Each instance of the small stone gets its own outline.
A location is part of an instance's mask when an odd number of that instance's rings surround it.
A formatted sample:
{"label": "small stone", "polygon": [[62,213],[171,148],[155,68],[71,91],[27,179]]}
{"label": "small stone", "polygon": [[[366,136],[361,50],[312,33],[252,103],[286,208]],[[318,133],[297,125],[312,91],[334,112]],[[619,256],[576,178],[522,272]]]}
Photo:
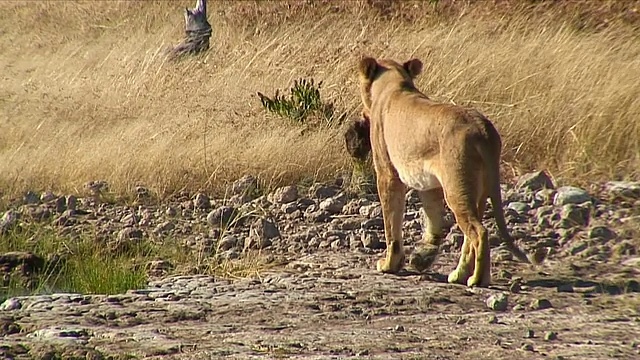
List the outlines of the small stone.
{"label": "small stone", "polygon": [[497,275],[499,279],[515,279],[512,273],[505,269],[500,269]]}
{"label": "small stone", "polygon": [[451,231],[445,238],[447,243],[451,245],[449,250],[458,251],[460,250],[463,244],[464,240],[464,236],[462,233]]}
{"label": "small stone", "polygon": [[588,192],[580,188],[569,186],[565,186],[558,188],[556,194],[554,198],[554,206],[561,206],[569,204],[580,204],[591,201],[591,197]]}
{"label": "small stone", "polygon": [[347,198],[345,194],[341,194],[324,200],[319,204],[319,208],[331,214],[337,214],[341,212],[346,203]]}
{"label": "small stone", "polygon": [[0,311],[10,311],[17,310],[22,308],[22,305],[19,299],[15,298],[10,298],[6,300],[1,304],[0,305]]}
{"label": "small stone", "polygon": [[259,218],[250,226],[249,231],[249,236],[245,242],[244,247],[245,250],[250,249],[264,249],[272,245],[271,239],[275,238],[280,236],[280,232],[274,223],[268,220],[263,218]]}
{"label": "small stone", "polygon": [[621,262],[622,265],[627,266],[640,268],[640,257],[632,257]]}
{"label": "small stone", "polygon": [[585,242],[583,240],[572,245],[569,249],[569,253],[572,255],[576,255],[584,251],[588,248],[588,244]]}
{"label": "small stone", "polygon": [[109,186],[107,182],[103,180],[98,180],[94,181],[89,181],[89,182],[85,184],[85,187],[89,192],[92,196],[97,196],[101,194],[101,193],[109,190]]}
{"label": "small stone", "polygon": [[327,222],[331,219],[331,215],[326,211],[320,210],[316,210],[318,211],[306,212],[305,211],[304,216],[308,221],[316,223],[323,223]]}
{"label": "small stone", "polygon": [[280,232],[274,222],[265,218],[258,218],[251,224],[250,229],[250,234],[266,239],[272,239],[280,236]]}
{"label": "small stone", "polygon": [[553,204],[553,201],[556,191],[552,189],[544,189],[537,191],[534,195],[534,200],[536,200],[538,204],[542,205],[543,206],[548,206]]}
{"label": "small stone", "polygon": [[520,304],[516,304],[513,308],[514,311],[521,311],[525,309],[524,305]]}
{"label": "small stone", "polygon": [[297,200],[298,196],[298,191],[296,186],[286,186],[275,189],[276,190],[268,195],[267,198],[271,203],[278,204],[283,204],[293,202]]}
{"label": "small stone", "polygon": [[370,205],[370,201],[364,198],[356,198],[358,199],[353,199],[348,201],[343,208],[343,213],[347,215],[355,215],[359,214],[361,207],[364,206]]}
{"label": "small stone", "polygon": [[165,233],[174,229],[175,229],[175,225],[173,222],[169,221],[165,221],[157,225],[154,229],[154,233],[156,234],[160,234]]}
{"label": "small stone", "polygon": [[353,234],[349,234],[347,238],[349,246],[349,248],[353,250],[357,249],[361,249],[363,248],[363,244],[360,238],[357,236]]}
{"label": "small stone", "polygon": [[382,249],[386,247],[384,243],[381,242],[379,238],[377,233],[373,231],[363,231],[361,235],[361,240],[362,244],[365,248],[374,249],[374,250],[378,249]]}
{"label": "small stone", "polygon": [[361,225],[361,221],[357,219],[345,219],[344,221],[340,221],[336,218],[334,221],[338,220],[337,224],[337,228],[342,230],[349,231],[360,229]]}
{"label": "small stone", "polygon": [[382,218],[372,218],[374,219],[369,219],[362,222],[361,225],[362,229],[372,230],[375,229],[379,230],[383,230],[384,223]]}
{"label": "small stone", "polygon": [[77,199],[74,195],[70,195],[66,197],[66,208],[69,210],[73,211],[77,210]]}
{"label": "small stone", "polygon": [[39,204],[40,202],[40,196],[36,193],[32,191],[29,191],[24,195],[23,200],[24,204],[28,204],[26,205],[33,204]]}
{"label": "small stone", "polygon": [[196,209],[210,209],[211,207],[211,203],[209,198],[206,194],[202,193],[198,193],[195,197],[193,201],[193,204]]}
{"label": "small stone", "polygon": [[640,182],[620,181],[610,181],[605,184],[604,189],[608,192],[615,197],[621,198],[632,199],[640,199]]}
{"label": "small stone", "polygon": [[499,322],[498,318],[494,315],[490,315],[489,320],[488,318],[488,323],[491,324],[497,324]]}
{"label": "small stone", "polygon": [[55,204],[55,209],[56,213],[60,214],[67,210],[67,205],[66,198],[64,197],[60,197],[56,199]]}
{"label": "small stone", "polygon": [[138,221],[135,215],[130,213],[122,217],[123,218],[119,221],[125,226],[130,227],[134,226],[137,222]]}
{"label": "small stone", "polygon": [[133,228],[134,227],[127,227],[120,230],[120,231],[117,236],[118,241],[124,241],[134,239],[140,239],[144,236],[142,230]]}
{"label": "small stone", "polygon": [[527,351],[534,351],[534,346],[531,344],[523,344],[521,348],[522,350]]}
{"label": "small stone", "polygon": [[171,206],[170,206],[166,208],[165,213],[168,216],[173,217],[177,215],[177,209],[175,207]]}
{"label": "small stone", "polygon": [[228,199],[227,204],[233,206],[240,206],[245,204],[251,201],[251,197],[244,195],[233,195]]}
{"label": "small stone", "polygon": [[282,204],[280,209],[281,209],[282,212],[286,214],[291,214],[298,210],[299,210],[298,205],[296,202],[289,202],[291,203]]}
{"label": "small stone", "polygon": [[553,331],[548,331],[545,333],[544,340],[547,341],[552,341],[557,339],[557,333]]}
{"label": "small stone", "polygon": [[537,172],[528,173],[520,176],[516,184],[516,189],[522,189],[522,188],[534,191],[540,190],[545,188],[552,189],[554,188],[553,182],[547,173],[543,171],[535,171]]}
{"label": "small stone", "polygon": [[368,205],[367,205],[360,207],[359,212],[360,215],[370,218],[382,217],[382,209],[380,204],[376,203]]}
{"label": "small stone", "polygon": [[457,325],[462,325],[466,323],[466,319],[461,317],[457,318],[457,319],[455,323]]}
{"label": "small stone", "polygon": [[521,280],[517,278],[515,280],[514,278],[509,286],[509,291],[512,293],[520,293],[522,289],[522,287]]}
{"label": "small stone", "polygon": [[606,242],[607,241],[614,239],[616,237],[616,233],[612,230],[609,228],[605,226],[595,226],[590,229],[588,233],[588,237],[591,239],[596,239],[601,240]]}
{"label": "small stone", "polygon": [[220,240],[218,244],[218,248],[223,251],[226,251],[231,249],[237,246],[238,242],[238,240],[236,236],[230,235],[226,235],[228,236],[225,236]]}
{"label": "small stone", "polygon": [[211,226],[216,227],[225,227],[229,225],[229,224],[234,218],[236,214],[236,209],[232,207],[228,206],[222,206],[210,212],[207,216],[207,221]]}
{"label": "small stone", "polygon": [[74,213],[69,210],[65,210],[60,216],[53,220],[52,224],[56,226],[65,227],[69,227],[77,224],[78,220],[73,217]]}
{"label": "small stone", "polygon": [[250,175],[245,175],[237,180],[233,182],[229,190],[232,195],[238,195],[247,197],[252,198],[258,187],[258,181],[254,176]]}
{"label": "small stone", "polygon": [[524,336],[526,338],[533,338],[535,337],[535,333],[534,330],[530,329],[527,329]]}
{"label": "small stone", "polygon": [[146,268],[150,275],[155,276],[160,276],[165,274],[174,268],[173,264],[168,261],[160,259],[155,259],[157,260],[152,260],[147,263]]}
{"label": "small stone", "polygon": [[19,213],[13,210],[9,210],[5,212],[0,220],[0,234],[3,234],[11,229],[17,224],[19,217]]}
{"label": "small stone", "polygon": [[636,246],[631,242],[628,240],[624,240],[617,244],[613,247],[613,253],[619,256],[633,256],[638,254],[638,250]]}
{"label": "small stone", "polygon": [[499,293],[499,294],[492,295],[488,297],[486,301],[486,305],[491,309],[495,311],[504,311],[507,309],[508,303],[508,297],[507,295],[503,293]]}
{"label": "small stone", "polygon": [[240,255],[236,249],[231,249],[221,253],[220,257],[226,260],[233,260],[239,258]]}
{"label": "small stone", "polygon": [[530,304],[531,309],[536,310],[542,310],[550,308],[552,308],[552,306],[551,302],[547,299],[542,298],[544,299],[536,299]]}
{"label": "small stone", "polygon": [[515,211],[516,211],[517,214],[524,214],[528,211],[530,210],[530,206],[526,203],[520,202],[512,202],[507,205],[507,209],[511,209]]}
{"label": "small stone", "polygon": [[44,191],[40,196],[40,201],[46,203],[56,199],[56,196],[50,191]]}
{"label": "small stone", "polygon": [[400,325],[397,325],[394,327],[394,331],[397,332],[404,332],[405,330],[404,326]]}
{"label": "small stone", "polygon": [[320,200],[332,197],[337,193],[336,189],[319,183],[315,183],[310,187],[309,192],[309,197],[316,199],[320,199]]}
{"label": "small stone", "polygon": [[564,228],[569,228],[579,226],[584,226],[588,224],[590,219],[590,209],[586,207],[580,206],[573,204],[567,204],[562,206],[560,213],[560,223],[559,227]]}
{"label": "small stone", "polygon": [[187,201],[182,201],[180,204],[180,208],[184,210],[188,210],[190,211],[194,209],[193,201],[189,200]]}
{"label": "small stone", "polygon": [[250,235],[252,236],[247,237],[244,242],[244,251],[246,251],[250,249],[255,249],[259,250],[264,249],[271,246],[273,242],[269,239],[261,237],[254,235]]}

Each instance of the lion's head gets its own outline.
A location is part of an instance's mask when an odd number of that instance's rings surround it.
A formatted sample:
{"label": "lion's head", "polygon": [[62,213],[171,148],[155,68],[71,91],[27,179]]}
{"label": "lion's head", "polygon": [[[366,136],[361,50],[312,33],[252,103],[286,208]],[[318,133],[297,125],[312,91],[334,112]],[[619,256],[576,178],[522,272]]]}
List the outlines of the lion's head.
{"label": "lion's head", "polygon": [[384,90],[388,84],[398,84],[401,86],[406,86],[411,88],[415,88],[413,81],[422,71],[423,65],[419,59],[413,59],[401,64],[395,61],[387,59],[377,60],[371,57],[365,57],[358,63],[358,70],[360,81],[361,97],[365,111],[370,111],[373,94],[376,94]]}

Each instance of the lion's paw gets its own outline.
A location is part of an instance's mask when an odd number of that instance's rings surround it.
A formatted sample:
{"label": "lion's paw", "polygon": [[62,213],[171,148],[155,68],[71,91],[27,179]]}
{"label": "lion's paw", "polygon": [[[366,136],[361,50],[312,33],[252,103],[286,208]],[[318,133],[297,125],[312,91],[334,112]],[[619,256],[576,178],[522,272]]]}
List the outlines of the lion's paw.
{"label": "lion's paw", "polygon": [[430,268],[436,260],[439,253],[439,247],[434,245],[424,245],[414,251],[411,255],[409,262],[412,267],[418,272],[422,272]]}
{"label": "lion's paw", "polygon": [[404,257],[402,257],[395,261],[390,261],[386,258],[379,259],[377,262],[377,271],[384,273],[396,273],[400,271],[404,266]]}
{"label": "lion's paw", "polygon": [[490,279],[483,279],[480,277],[476,277],[472,276],[468,278],[467,282],[467,286],[470,287],[488,287],[490,283]]}
{"label": "lion's paw", "polygon": [[465,284],[469,278],[469,276],[461,273],[457,268],[448,275],[448,283],[455,284],[453,283],[460,284]]}

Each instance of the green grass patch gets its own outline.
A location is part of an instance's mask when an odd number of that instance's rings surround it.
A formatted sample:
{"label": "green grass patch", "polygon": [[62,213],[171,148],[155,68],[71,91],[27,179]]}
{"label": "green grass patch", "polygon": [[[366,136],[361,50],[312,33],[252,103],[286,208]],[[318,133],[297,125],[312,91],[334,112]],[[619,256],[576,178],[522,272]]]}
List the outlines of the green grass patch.
{"label": "green grass patch", "polygon": [[344,120],[345,116],[337,116],[335,110],[334,104],[330,102],[326,102],[321,98],[320,89],[322,85],[322,81],[316,84],[314,79],[299,79],[294,81],[294,85],[289,89],[290,93],[288,97],[281,94],[279,88],[272,99],[260,92],[256,92],[264,109],[281,117],[291,120],[292,122],[301,124],[305,122],[309,116],[315,116],[321,120],[323,124],[329,124],[335,120],[340,123]]}
{"label": "green grass patch", "polygon": [[5,274],[0,292],[0,302],[10,296],[57,292],[72,292],[92,294],[112,294],[145,286],[147,279],[144,266],[140,266],[146,259],[158,254],[160,250],[145,242],[141,242],[129,247],[124,251],[112,251],[108,245],[97,240],[95,234],[87,233],[71,235],[60,234],[56,229],[45,225],[25,224],[0,237],[0,253],[15,252],[26,252],[35,255],[25,260],[23,264],[9,269]]}
{"label": "green grass patch", "polygon": [[132,289],[145,288],[148,280],[148,272],[147,265],[153,260],[164,260],[171,264],[168,274],[175,273],[204,274],[228,278],[241,278],[258,275],[261,270],[267,267],[259,253],[251,252],[244,254],[237,259],[231,260],[216,256],[217,250],[215,246],[209,251],[196,250],[182,244],[180,240],[170,236],[160,239],[150,239],[145,236],[141,239],[131,239],[117,243],[117,231],[106,236],[98,234],[92,227],[85,228],[82,233],[75,233],[66,228],[60,228],[44,224],[22,223],[10,231],[0,236],[0,255],[15,252],[22,253],[25,261],[20,265],[12,264],[5,273],[0,273],[0,303],[10,297],[15,296],[66,292],[88,294],[117,294]]}

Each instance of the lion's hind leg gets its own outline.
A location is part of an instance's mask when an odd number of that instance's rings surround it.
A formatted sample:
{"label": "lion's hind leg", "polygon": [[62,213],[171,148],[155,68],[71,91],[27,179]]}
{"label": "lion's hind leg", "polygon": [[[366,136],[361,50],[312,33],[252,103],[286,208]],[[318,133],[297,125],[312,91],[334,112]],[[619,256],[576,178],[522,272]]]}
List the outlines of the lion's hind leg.
{"label": "lion's hind leg", "polygon": [[473,275],[468,279],[467,286],[489,286],[491,281],[490,244],[488,238],[488,232],[481,222],[486,206],[487,195],[482,195],[478,201],[477,211],[479,222],[475,224],[476,231],[478,235],[479,244],[476,252],[475,253],[475,263]]}
{"label": "lion's hind leg", "polygon": [[384,273],[398,273],[404,266],[405,259],[402,234],[402,229],[405,207],[405,198],[406,188],[399,178],[389,176],[385,176],[380,174],[377,178],[377,183],[378,191],[382,207],[385,237],[387,246],[385,258],[377,260],[377,270]]}
{"label": "lion's hind leg", "polygon": [[420,272],[429,269],[435,261],[439,253],[443,238],[442,226],[444,211],[444,197],[442,188],[435,189],[418,192],[423,208],[423,232],[422,241],[418,244],[417,248],[412,254],[409,262],[413,268]]}
{"label": "lion's hind leg", "polygon": [[[482,223],[482,215],[479,203],[481,188],[482,181],[466,174],[454,174],[453,178],[447,184],[457,184],[457,189],[445,189],[445,199],[454,214],[456,220],[464,235],[464,240],[458,264],[456,268],[449,274],[448,279],[449,283],[459,283],[471,286],[487,286],[490,274],[484,275],[489,259],[489,246],[487,230]],[[484,211],[484,204],[482,210]]]}

